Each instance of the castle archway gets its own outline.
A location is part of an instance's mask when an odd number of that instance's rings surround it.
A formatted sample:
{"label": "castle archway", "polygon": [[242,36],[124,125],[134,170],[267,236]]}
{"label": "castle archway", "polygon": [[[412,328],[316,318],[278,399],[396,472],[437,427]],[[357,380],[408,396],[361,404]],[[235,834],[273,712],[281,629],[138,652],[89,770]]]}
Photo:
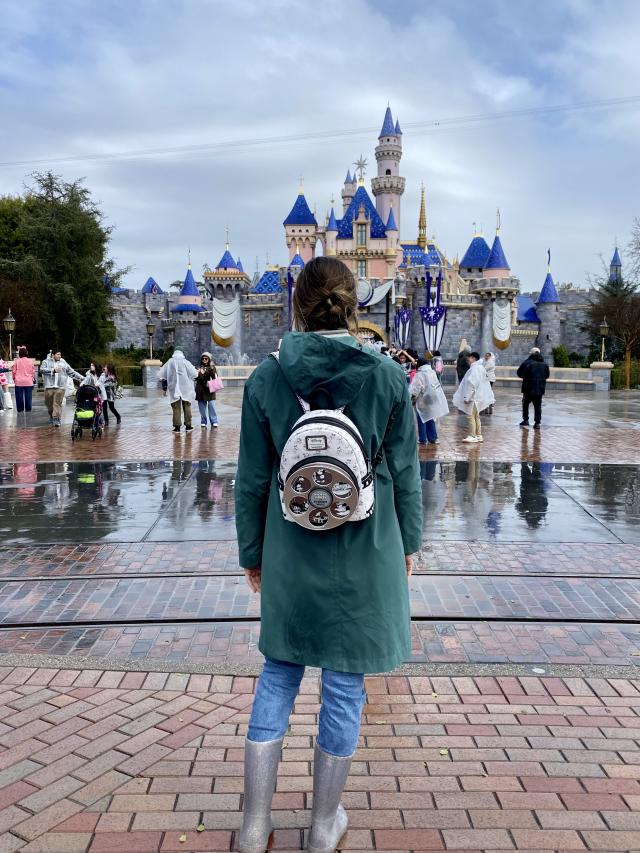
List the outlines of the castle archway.
{"label": "castle archway", "polygon": [[363,319],[359,316],[358,321],[358,329],[366,334],[364,335],[373,335],[374,340],[378,340],[388,344],[388,339],[386,334],[380,326],[368,320]]}

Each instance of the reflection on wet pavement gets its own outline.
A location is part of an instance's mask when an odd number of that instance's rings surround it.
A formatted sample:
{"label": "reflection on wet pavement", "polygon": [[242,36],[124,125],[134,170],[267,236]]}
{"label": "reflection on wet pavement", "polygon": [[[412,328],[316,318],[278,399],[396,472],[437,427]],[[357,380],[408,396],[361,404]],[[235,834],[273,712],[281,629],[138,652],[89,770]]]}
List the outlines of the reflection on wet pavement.
{"label": "reflection on wet pavement", "polygon": [[[99,462],[69,463],[17,463],[0,465],[0,536],[4,544],[227,540],[235,539],[233,487],[236,463],[205,460],[198,462],[174,461],[139,463]],[[453,462],[420,462],[424,516],[423,541],[439,541],[640,543],[640,473],[636,466],[575,464],[486,462],[473,460]]]}

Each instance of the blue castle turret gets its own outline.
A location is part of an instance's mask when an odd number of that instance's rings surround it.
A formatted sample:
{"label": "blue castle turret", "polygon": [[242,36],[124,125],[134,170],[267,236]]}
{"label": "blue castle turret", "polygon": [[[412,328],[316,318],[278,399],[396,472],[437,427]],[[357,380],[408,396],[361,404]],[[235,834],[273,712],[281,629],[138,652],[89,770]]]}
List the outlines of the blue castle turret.
{"label": "blue castle turret", "polygon": [[616,245],[610,265],[609,283],[618,283],[622,281],[622,265],[618,249]]}
{"label": "blue castle turret", "polygon": [[544,358],[549,364],[553,364],[553,349],[560,344],[562,339],[561,330],[560,300],[550,269],[550,249],[549,251],[549,264],[547,274],[535,306],[540,325],[537,344]]}

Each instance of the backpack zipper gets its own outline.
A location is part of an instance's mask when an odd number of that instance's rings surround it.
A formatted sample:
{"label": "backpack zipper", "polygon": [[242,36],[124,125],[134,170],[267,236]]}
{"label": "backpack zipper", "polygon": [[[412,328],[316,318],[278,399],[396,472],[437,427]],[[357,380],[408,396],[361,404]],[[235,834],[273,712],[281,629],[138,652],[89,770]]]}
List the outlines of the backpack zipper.
{"label": "backpack zipper", "polygon": [[363,442],[360,436],[350,427],[342,422],[338,419],[327,416],[317,416],[319,417],[308,418],[304,422],[300,423],[291,430],[291,434],[307,425],[311,423],[327,423],[341,428],[351,436],[356,441],[362,452],[368,467],[369,467],[369,457],[367,453]]}
{"label": "backpack zipper", "polygon": [[[287,479],[289,479],[300,469],[310,464],[322,463],[328,466],[330,465],[339,468],[355,483],[358,495],[360,492],[360,484],[357,477],[351,469],[339,460],[333,457],[319,456],[313,456],[299,461],[288,471]],[[317,488],[324,488],[316,485]]]}

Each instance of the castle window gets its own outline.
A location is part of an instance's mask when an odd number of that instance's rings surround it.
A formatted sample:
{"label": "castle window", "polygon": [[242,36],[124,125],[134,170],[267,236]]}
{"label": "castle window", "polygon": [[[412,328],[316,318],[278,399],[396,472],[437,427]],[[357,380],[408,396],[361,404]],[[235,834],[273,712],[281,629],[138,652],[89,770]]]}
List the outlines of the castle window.
{"label": "castle window", "polygon": [[358,277],[365,278],[367,273],[367,265],[366,260],[357,260],[357,273]]}
{"label": "castle window", "polygon": [[366,224],[357,224],[357,245],[362,246],[366,245]]}
{"label": "castle window", "polygon": [[389,169],[387,169],[385,173],[386,175],[390,176],[391,174],[391,170]]}

